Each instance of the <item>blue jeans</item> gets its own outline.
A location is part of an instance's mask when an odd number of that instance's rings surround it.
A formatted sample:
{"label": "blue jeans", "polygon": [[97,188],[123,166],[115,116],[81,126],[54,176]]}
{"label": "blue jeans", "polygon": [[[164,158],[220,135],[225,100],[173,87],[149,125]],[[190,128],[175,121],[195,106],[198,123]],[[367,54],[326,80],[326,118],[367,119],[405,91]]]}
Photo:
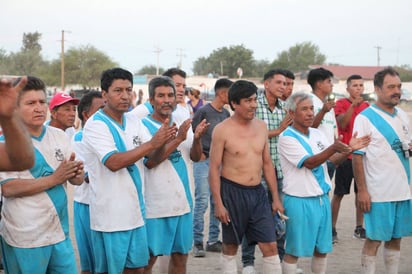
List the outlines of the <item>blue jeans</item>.
{"label": "blue jeans", "polygon": [[193,163],[194,178],[195,184],[195,199],[193,221],[193,235],[194,243],[196,244],[200,243],[203,244],[204,216],[210,201],[210,212],[209,229],[209,233],[208,242],[210,243],[217,242],[220,232],[220,224],[219,220],[215,217],[214,212],[214,205],[211,194],[208,179],[209,165],[209,161],[207,158],[206,160]]}
{"label": "blue jeans", "polygon": [[[256,245],[248,245],[246,237],[243,237],[242,242],[242,261],[243,267],[249,266],[253,266],[254,264],[255,256],[254,258],[255,249]],[[277,239],[277,244],[278,254],[281,261],[282,261],[285,253],[285,235],[283,235],[283,237],[278,240]],[[283,194],[282,190],[283,184],[283,179],[277,179],[278,185],[278,193],[279,197],[283,202]],[[267,185],[265,180],[263,178],[261,183],[262,183],[265,188],[267,189]],[[268,190],[268,196],[270,203],[273,201],[270,193]]]}

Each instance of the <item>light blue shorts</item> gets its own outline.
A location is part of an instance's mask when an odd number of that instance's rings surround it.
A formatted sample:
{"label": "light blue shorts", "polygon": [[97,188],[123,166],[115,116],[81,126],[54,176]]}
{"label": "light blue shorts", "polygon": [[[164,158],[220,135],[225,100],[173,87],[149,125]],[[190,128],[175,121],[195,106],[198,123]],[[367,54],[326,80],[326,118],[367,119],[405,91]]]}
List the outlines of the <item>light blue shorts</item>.
{"label": "light blue shorts", "polygon": [[332,252],[332,234],[331,209],[329,197],[326,195],[315,197],[297,197],[284,194],[284,203],[285,213],[289,218],[286,222],[286,240],[285,253],[298,257],[312,257],[315,250],[319,253],[324,254]]}
{"label": "light blue shorts", "polygon": [[150,254],[155,256],[166,255],[170,255],[174,253],[188,254],[191,249],[193,240],[193,214],[191,212],[184,215],[171,217],[161,218],[147,219],[146,224],[148,235],[149,250]]}
{"label": "light blue shorts", "polygon": [[92,244],[91,236],[90,221],[89,205],[81,203],[74,201],[74,228],[77,245],[79,254],[81,269],[83,271],[94,271],[94,260]]}
{"label": "light blue shorts", "polygon": [[74,251],[71,241],[69,238],[59,243],[47,246],[35,248],[23,248],[13,247],[9,245],[2,238],[3,264],[6,273],[15,274],[25,273],[36,274],[45,274],[43,273],[58,274],[64,273],[71,274],[77,274],[77,269]]}
{"label": "light blue shorts", "polygon": [[126,231],[112,232],[103,232],[91,230],[92,239],[95,259],[95,271],[99,273],[122,273],[125,268],[140,268],[148,265],[149,255],[147,243],[146,227],[144,226],[138,228]]}
{"label": "light blue shorts", "polygon": [[412,236],[412,200],[405,200],[407,201],[384,202],[372,202],[370,212],[364,213],[364,219],[367,239],[380,241],[388,241],[394,238],[401,238],[407,236]]}

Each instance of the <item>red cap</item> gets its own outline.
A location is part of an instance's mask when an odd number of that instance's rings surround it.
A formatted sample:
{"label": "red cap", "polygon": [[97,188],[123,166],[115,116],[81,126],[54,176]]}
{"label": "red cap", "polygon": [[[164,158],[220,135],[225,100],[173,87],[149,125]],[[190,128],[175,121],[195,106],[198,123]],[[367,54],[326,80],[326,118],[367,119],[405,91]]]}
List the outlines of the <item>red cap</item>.
{"label": "red cap", "polygon": [[64,104],[68,102],[72,102],[75,104],[73,105],[78,105],[80,101],[79,99],[71,97],[70,95],[63,93],[56,93],[51,100],[49,104],[49,109],[50,111],[54,109],[56,107]]}

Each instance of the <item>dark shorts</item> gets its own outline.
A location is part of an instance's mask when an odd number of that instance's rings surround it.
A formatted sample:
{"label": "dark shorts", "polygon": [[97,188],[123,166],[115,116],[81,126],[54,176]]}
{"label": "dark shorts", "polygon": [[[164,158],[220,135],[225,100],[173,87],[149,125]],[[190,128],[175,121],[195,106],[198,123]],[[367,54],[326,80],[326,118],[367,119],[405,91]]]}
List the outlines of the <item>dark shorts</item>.
{"label": "dark shorts", "polygon": [[231,181],[225,178],[221,177],[221,194],[224,206],[228,211],[230,219],[230,223],[228,225],[222,224],[222,237],[223,243],[230,244],[240,244],[244,235],[246,235],[249,244],[255,244],[259,242],[267,243],[268,242],[276,242],[275,224],[265,188],[261,184],[254,186],[244,186]]}
{"label": "dark shorts", "polygon": [[[346,159],[343,163],[338,166],[336,170],[335,181],[335,185],[334,194],[337,195],[345,195],[350,193],[350,189],[352,182],[353,178],[354,180],[352,165],[352,160]],[[357,194],[357,190],[356,183],[354,183],[354,190]]]}

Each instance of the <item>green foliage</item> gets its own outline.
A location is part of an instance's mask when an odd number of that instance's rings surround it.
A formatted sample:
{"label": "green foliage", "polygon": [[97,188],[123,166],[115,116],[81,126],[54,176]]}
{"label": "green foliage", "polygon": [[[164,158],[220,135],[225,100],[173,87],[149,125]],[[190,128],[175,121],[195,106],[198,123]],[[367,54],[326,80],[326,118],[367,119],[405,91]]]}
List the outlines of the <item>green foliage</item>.
{"label": "green foliage", "polygon": [[237,76],[236,72],[239,67],[243,68],[244,77],[253,76],[252,74],[254,66],[253,51],[249,49],[247,49],[242,45],[233,46],[220,48],[213,51],[207,58],[203,57],[200,58],[195,61],[193,69],[194,73],[198,75],[206,75],[210,73],[227,76],[231,78],[236,78]]}
{"label": "green foliage", "polygon": [[23,52],[29,51],[36,52],[40,54],[42,48],[39,42],[41,35],[39,32],[35,32],[33,33],[24,33],[23,36],[23,44],[21,50]]}
{"label": "green foliage", "polygon": [[[138,71],[137,70],[136,74],[143,75],[156,75],[156,71],[157,69],[155,65],[147,65],[143,67]],[[161,67],[159,67],[159,75],[163,74],[165,71],[165,69]]]}
{"label": "green foliage", "polygon": [[[41,52],[42,47],[39,42],[41,34],[37,32],[32,33],[24,33],[21,50],[19,52],[7,54],[4,49],[0,49],[0,74],[15,75],[34,75],[43,79],[48,86],[60,85],[61,81],[61,62],[60,58],[50,62],[43,59]],[[90,87],[99,86],[100,77],[103,70],[117,66],[117,64],[111,60],[109,56],[92,46],[81,46],[77,48],[71,48],[65,52],[64,58],[65,66],[65,84],[78,84],[84,87]]]}
{"label": "green foliage", "polygon": [[279,68],[288,69],[294,72],[298,72],[300,71],[307,70],[309,65],[318,64],[323,64],[326,60],[326,56],[320,53],[318,46],[310,42],[305,42],[301,43],[298,43],[287,50],[283,51],[279,53],[277,58],[270,66],[274,68]]}
{"label": "green foliage", "polygon": [[89,45],[87,46],[81,46],[77,48],[70,48],[65,54],[65,82],[68,84],[78,84],[84,87],[94,87],[100,85],[100,78],[102,71],[107,69],[112,68],[119,65],[114,62],[104,53],[100,51],[94,47]]}
{"label": "green foliage", "polygon": [[20,51],[16,53],[10,53],[8,56],[3,50],[0,54],[0,59],[3,64],[3,60],[7,64],[0,67],[3,74],[16,75],[38,75],[42,68],[46,63],[43,59],[41,55],[41,46],[39,42],[41,34],[37,32],[33,33],[24,33],[23,36],[22,46]]}
{"label": "green foliage", "polygon": [[10,64],[10,58],[6,51],[4,49],[0,48],[0,75],[6,75],[11,73],[8,73],[9,68]]}
{"label": "green foliage", "polygon": [[395,67],[395,68],[398,72],[400,76],[401,81],[404,82],[408,82],[412,81],[412,70],[410,66],[408,65],[403,65],[399,67]]}

